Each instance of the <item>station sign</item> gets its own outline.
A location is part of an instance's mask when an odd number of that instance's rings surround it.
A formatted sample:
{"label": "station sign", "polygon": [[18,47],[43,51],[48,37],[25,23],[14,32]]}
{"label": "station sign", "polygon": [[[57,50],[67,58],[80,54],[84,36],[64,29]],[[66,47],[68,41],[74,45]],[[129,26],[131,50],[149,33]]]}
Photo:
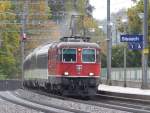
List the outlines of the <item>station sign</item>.
{"label": "station sign", "polygon": [[142,42],[143,40],[143,35],[134,35],[124,34],[126,35],[121,35],[120,38],[120,42]]}
{"label": "station sign", "polygon": [[128,49],[133,50],[143,50],[143,42],[128,42]]}

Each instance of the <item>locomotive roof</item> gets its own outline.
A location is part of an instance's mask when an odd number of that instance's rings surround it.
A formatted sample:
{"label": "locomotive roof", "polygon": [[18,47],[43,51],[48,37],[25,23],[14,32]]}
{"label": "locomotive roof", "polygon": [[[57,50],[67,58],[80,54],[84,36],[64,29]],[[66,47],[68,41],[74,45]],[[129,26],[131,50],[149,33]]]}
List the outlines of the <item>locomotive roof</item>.
{"label": "locomotive roof", "polygon": [[80,36],[72,36],[68,37],[64,37],[60,38],[60,41],[63,42],[90,42],[91,37],[90,39],[90,37]]}
{"label": "locomotive roof", "polygon": [[28,55],[27,56],[25,59],[25,62],[28,58],[29,59],[34,55],[41,55],[48,54],[48,51],[51,46],[56,45],[57,45],[57,48],[64,48],[62,47],[68,48],[66,47],[70,48],[68,47],[73,47],[77,48],[75,47],[89,48],[99,48],[98,44],[94,43],[86,42],[60,42],[58,43],[54,42],[56,43],[51,43],[44,45],[40,46],[37,48],[36,48]]}
{"label": "locomotive roof", "polygon": [[86,42],[60,42],[57,46],[58,48],[67,47],[85,47],[88,48],[86,47],[93,48],[99,48],[98,44],[94,43]]}

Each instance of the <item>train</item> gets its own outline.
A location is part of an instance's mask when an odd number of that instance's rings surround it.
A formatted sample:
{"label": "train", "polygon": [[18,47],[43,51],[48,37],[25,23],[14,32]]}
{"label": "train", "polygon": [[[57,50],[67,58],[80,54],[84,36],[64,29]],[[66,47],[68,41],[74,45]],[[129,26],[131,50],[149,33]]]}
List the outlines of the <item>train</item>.
{"label": "train", "polygon": [[23,84],[25,87],[42,88],[43,88],[49,92],[52,92],[63,95],[76,96],[81,96],[85,97],[90,96],[94,96],[96,93],[99,82],[100,75],[101,69],[101,65],[100,54],[101,50],[98,44],[97,43],[93,43],[89,41],[91,39],[88,37],[79,37],[75,36],[77,37],[64,37],[59,40],[61,41],[49,43],[40,46],[36,48],[28,55],[26,57],[24,61],[24,80]]}

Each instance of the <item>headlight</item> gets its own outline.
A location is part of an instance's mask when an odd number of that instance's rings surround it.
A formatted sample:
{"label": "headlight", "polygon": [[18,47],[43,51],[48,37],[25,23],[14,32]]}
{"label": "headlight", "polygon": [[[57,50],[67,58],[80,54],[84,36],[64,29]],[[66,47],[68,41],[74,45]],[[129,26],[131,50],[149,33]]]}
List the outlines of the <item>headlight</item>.
{"label": "headlight", "polygon": [[70,74],[68,72],[64,72],[64,75],[68,76]]}
{"label": "headlight", "polygon": [[89,76],[93,76],[95,74],[93,73],[89,73]]}

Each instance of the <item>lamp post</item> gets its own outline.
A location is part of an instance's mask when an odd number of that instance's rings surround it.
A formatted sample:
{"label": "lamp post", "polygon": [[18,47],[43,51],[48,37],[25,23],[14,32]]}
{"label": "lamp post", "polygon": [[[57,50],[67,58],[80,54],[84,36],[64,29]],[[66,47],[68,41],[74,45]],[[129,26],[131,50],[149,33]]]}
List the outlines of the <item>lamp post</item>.
{"label": "lamp post", "polygon": [[148,0],[144,0],[144,9],[143,24],[143,49],[144,49],[142,53],[142,84],[141,88],[146,89],[148,88],[147,79],[147,74],[148,60]]}
{"label": "lamp post", "polygon": [[[124,87],[128,86],[126,84],[127,73],[126,75],[126,67],[127,69],[126,65],[127,59],[126,60],[127,52],[126,43],[124,43]],[[124,28],[124,33],[127,33],[127,24],[128,20],[129,19],[125,18],[123,20],[122,18],[122,23],[123,23],[125,27]]]}
{"label": "lamp post", "polygon": [[[143,36],[144,32],[144,13],[138,13],[138,17],[139,17],[142,23],[142,29],[141,27],[142,33]],[[141,60],[142,64],[142,86],[141,86],[143,89],[144,81],[144,73],[143,75],[144,71],[143,69],[144,63],[143,65],[144,59],[144,55],[142,51],[142,56]],[[143,43],[144,45],[144,42]]]}
{"label": "lamp post", "polygon": [[112,50],[112,42],[111,35],[110,20],[110,0],[107,0],[107,84],[110,85],[111,85],[111,62],[112,54],[111,56]]}
{"label": "lamp post", "polygon": [[22,22],[21,31],[21,67],[22,81],[22,86],[23,88],[24,74],[24,65],[23,67],[24,61],[24,46],[26,38],[26,32],[25,34],[26,27],[25,29],[26,25],[28,12],[27,8],[28,10],[28,0],[26,0],[24,3],[23,12],[22,19],[21,24]]}
{"label": "lamp post", "polygon": [[111,82],[111,70],[112,66],[111,68],[112,53],[112,34],[111,36],[112,32],[111,34],[111,28],[113,24],[113,23],[109,21],[109,23],[107,23],[107,39],[106,37],[107,45],[107,81],[106,81],[108,85],[109,85],[113,84]]}

